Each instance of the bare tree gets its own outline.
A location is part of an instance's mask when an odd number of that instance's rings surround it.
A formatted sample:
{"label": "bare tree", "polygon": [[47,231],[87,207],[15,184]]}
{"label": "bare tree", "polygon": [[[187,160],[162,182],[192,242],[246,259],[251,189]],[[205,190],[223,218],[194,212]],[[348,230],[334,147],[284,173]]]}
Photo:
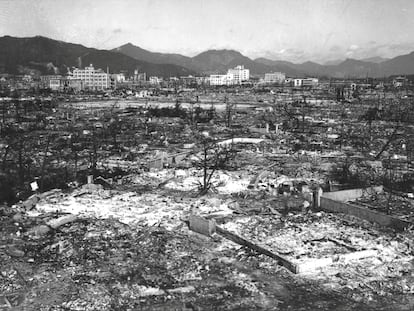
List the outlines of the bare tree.
{"label": "bare tree", "polygon": [[224,99],[225,107],[225,115],[226,127],[230,128],[231,127],[233,118],[235,105],[229,101],[229,100],[227,96],[226,95]]}
{"label": "bare tree", "polygon": [[71,153],[73,158],[74,164],[74,174],[73,174],[75,181],[77,178],[78,168],[79,154],[80,150],[81,152],[80,144],[81,146],[80,141],[78,133],[76,132],[74,128],[71,128],[71,131],[69,144]]}
{"label": "bare tree", "polygon": [[48,156],[50,143],[52,139],[52,138],[49,134],[46,138],[46,145],[44,151],[44,155],[42,160],[42,164],[40,174],[40,190],[42,191],[44,190],[44,186],[45,172],[46,172]]}
{"label": "bare tree", "polygon": [[224,169],[233,158],[234,160],[235,152],[232,144],[228,145],[218,143],[216,139],[210,136],[207,132],[202,132],[204,133],[196,134],[199,142],[197,147],[196,160],[192,163],[202,171],[203,178],[199,185],[200,194],[205,194],[213,187],[212,183],[212,179],[215,173],[219,169]]}
{"label": "bare tree", "polygon": [[118,117],[112,117],[110,121],[108,127],[109,134],[112,138],[112,143],[116,149],[117,147],[118,149],[118,142],[117,137],[120,131],[121,127],[121,123]]}

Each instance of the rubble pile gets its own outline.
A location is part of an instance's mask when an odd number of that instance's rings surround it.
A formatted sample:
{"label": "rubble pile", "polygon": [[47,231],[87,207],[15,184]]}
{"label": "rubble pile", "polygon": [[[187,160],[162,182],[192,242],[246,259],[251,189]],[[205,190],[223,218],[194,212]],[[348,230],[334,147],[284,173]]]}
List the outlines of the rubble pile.
{"label": "rubble pile", "polygon": [[[200,197],[186,185],[194,176],[192,170],[175,171],[168,169],[125,176],[122,180],[132,185],[119,184],[109,189],[97,184],[87,184],[71,191],[55,190],[32,196],[29,200],[1,210],[0,279],[0,310],[16,307],[25,310],[252,310],[354,310],[360,308],[366,310],[380,310],[385,303],[401,310],[413,304],[414,233],[410,230],[400,233],[383,230],[349,216],[338,216],[321,212],[315,213],[304,207],[307,199],[301,194],[281,195],[247,187],[257,174],[239,173],[219,173],[216,179],[218,192]],[[225,229],[279,254],[301,267],[313,266],[293,274],[280,266],[276,260],[239,245],[216,234],[210,237],[191,231],[185,222],[192,215],[199,215],[208,219],[214,219]],[[232,192],[241,184],[245,190]],[[291,180],[284,178],[280,185]]]}
{"label": "rubble pile", "polygon": [[[363,222],[356,219],[346,222],[336,216],[325,213],[319,212],[306,214],[291,214],[286,217],[274,216],[265,218],[261,215],[245,217],[234,219],[223,224],[223,228],[254,241],[270,250],[275,251],[291,261],[309,269],[300,274],[305,278],[318,282],[321,286],[337,291],[346,292],[358,301],[391,301],[400,302],[402,298],[407,305],[412,305],[413,299],[407,298],[414,293],[414,275],[412,271],[414,263],[414,233],[410,231],[398,234],[391,232],[382,232]],[[239,253],[239,259],[251,261],[251,252],[247,250]],[[266,266],[272,260],[264,259],[258,266]],[[232,247],[238,247],[232,244],[228,244]]]}
{"label": "rubble pile", "polygon": [[[237,259],[240,250],[230,249],[218,251],[221,240],[211,240],[187,230],[182,233],[171,231],[159,226],[146,227],[123,224],[114,218],[104,219],[85,217],[61,227],[52,233],[38,236],[31,234],[29,228],[43,221],[36,217],[28,217],[25,213],[21,214],[18,222],[13,221],[14,213],[13,209],[0,219],[9,226],[2,228],[2,245],[6,245],[8,250],[1,249],[0,278],[2,310],[16,308],[23,310],[170,310],[226,310],[255,309],[284,310],[295,305],[297,292],[306,294],[305,285],[298,282],[284,270],[257,267]],[[340,305],[345,299],[332,292],[323,304],[333,308]],[[315,301],[319,289],[313,285],[312,298],[306,303],[310,309],[315,308],[321,300]],[[346,301],[349,306],[363,306],[363,304]],[[57,214],[47,214],[53,219]],[[10,245],[15,245],[12,253]]]}

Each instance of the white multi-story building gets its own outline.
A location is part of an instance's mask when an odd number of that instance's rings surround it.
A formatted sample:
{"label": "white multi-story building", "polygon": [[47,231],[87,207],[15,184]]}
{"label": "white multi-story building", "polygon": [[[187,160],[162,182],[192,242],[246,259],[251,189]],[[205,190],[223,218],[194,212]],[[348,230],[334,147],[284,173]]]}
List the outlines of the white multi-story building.
{"label": "white multi-story building", "polygon": [[401,76],[394,78],[392,84],[393,82],[393,86],[397,88],[402,87],[406,84],[407,79],[404,77]]}
{"label": "white multi-story building", "polygon": [[88,67],[85,67],[85,69],[79,69],[77,68],[73,70],[69,78],[72,79],[77,79],[82,81],[85,88],[87,89],[100,90],[104,90],[110,88],[110,75],[102,70],[100,69],[95,69],[92,64]]}
{"label": "white multi-story building", "polygon": [[152,85],[158,85],[164,80],[161,78],[156,76],[153,76],[149,77],[149,83]]}
{"label": "white multi-story building", "polygon": [[210,75],[209,82],[210,80],[210,85],[215,86],[231,85],[234,84],[234,76],[231,74],[219,75],[221,74],[218,74],[214,75]]}
{"label": "white multi-story building", "polygon": [[294,79],[294,87],[312,87],[318,85],[319,80],[316,78],[301,78],[299,79]]}
{"label": "white multi-story building", "polygon": [[240,84],[241,82],[248,81],[249,79],[250,72],[249,69],[245,69],[243,65],[239,65],[232,69],[229,69],[227,73],[228,74],[233,75],[234,84]]}
{"label": "white multi-story building", "polygon": [[[41,86],[44,88],[51,88],[51,82],[49,81],[53,80],[60,79],[63,77],[60,75],[42,75],[44,76],[40,76]],[[52,84],[56,84],[56,82],[52,83]]]}
{"label": "white multi-story building", "polygon": [[117,83],[124,83],[126,79],[125,75],[123,73],[119,73],[117,74],[112,74],[111,76],[113,80]]}
{"label": "white multi-story building", "polygon": [[286,77],[285,73],[279,72],[276,72],[272,73],[265,73],[264,82],[267,83],[284,83]]}
{"label": "white multi-story building", "polygon": [[211,85],[216,86],[241,84],[242,82],[250,80],[249,79],[249,69],[245,69],[244,66],[236,66],[235,68],[231,69],[228,70],[227,74],[218,74],[210,75],[209,81]]}

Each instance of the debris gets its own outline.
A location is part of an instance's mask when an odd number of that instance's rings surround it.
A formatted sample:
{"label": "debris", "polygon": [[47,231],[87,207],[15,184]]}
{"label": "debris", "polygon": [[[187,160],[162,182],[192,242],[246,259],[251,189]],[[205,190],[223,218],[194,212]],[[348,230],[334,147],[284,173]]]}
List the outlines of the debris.
{"label": "debris", "polygon": [[252,242],[233,233],[219,227],[216,227],[216,232],[228,239],[234,242],[239,244],[250,248],[253,250],[277,260],[279,263],[290,271],[294,273],[298,273],[296,265],[291,262],[282,256],[268,250],[259,245]]}
{"label": "debris", "polygon": [[167,292],[171,294],[180,293],[187,293],[194,292],[195,290],[194,286],[187,286],[185,287],[180,287],[172,289],[167,290]]}
{"label": "debris", "polygon": [[23,257],[25,254],[25,252],[13,246],[10,246],[6,248],[6,250],[7,254],[13,257]]}
{"label": "debris", "polygon": [[53,229],[57,229],[59,227],[68,223],[76,221],[79,218],[75,215],[66,215],[68,216],[63,216],[59,218],[55,219],[52,219],[45,224]]}
{"label": "debris", "polygon": [[303,242],[306,243],[317,241],[330,241],[335,243],[341,246],[345,247],[350,250],[354,251],[358,251],[359,249],[349,244],[332,237],[321,237],[323,238],[319,238],[305,241]]}
{"label": "debris", "polygon": [[296,273],[296,266],[289,261],[285,258],[260,246],[237,235],[218,226],[216,226],[215,221],[209,220],[205,220],[204,218],[196,216],[191,216],[189,224],[190,229],[202,234],[210,236],[215,232],[232,241],[243,246],[249,247],[251,249],[277,260],[281,265],[285,267],[292,272]]}
{"label": "debris", "polygon": [[191,215],[189,219],[189,228],[194,231],[202,234],[210,236],[214,233],[216,232],[216,225],[214,220],[207,220],[202,217]]}
{"label": "debris", "polygon": [[79,218],[75,215],[66,215],[68,216],[63,216],[59,218],[50,220],[44,225],[39,225],[33,228],[28,231],[29,234],[33,234],[37,236],[40,236],[46,234],[51,230],[55,230],[61,226],[75,221]]}
{"label": "debris", "polygon": [[93,192],[103,190],[103,186],[99,184],[94,184],[90,183],[92,184],[85,184],[81,187],[83,191]]}
{"label": "debris", "polygon": [[335,258],[336,261],[342,261],[345,263],[349,263],[350,261],[362,259],[370,257],[373,257],[378,256],[378,251],[374,250],[362,250],[364,251],[359,251],[347,254],[343,254]]}
{"label": "debris", "polygon": [[0,295],[0,311],[3,308],[11,308],[13,307],[9,301],[6,296],[2,295],[1,297]]}

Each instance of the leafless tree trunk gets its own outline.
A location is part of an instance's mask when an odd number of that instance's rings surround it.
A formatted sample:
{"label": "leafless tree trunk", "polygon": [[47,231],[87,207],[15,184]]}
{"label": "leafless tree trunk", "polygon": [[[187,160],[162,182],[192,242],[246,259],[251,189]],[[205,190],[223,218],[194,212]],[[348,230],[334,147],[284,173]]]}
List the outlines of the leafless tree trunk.
{"label": "leafless tree trunk", "polygon": [[41,169],[40,186],[40,191],[43,191],[44,189],[44,177],[46,166],[47,156],[49,148],[51,138],[49,137],[48,136],[44,153],[44,155]]}
{"label": "leafless tree trunk", "polygon": [[235,152],[233,146],[222,146],[217,143],[213,138],[207,136],[199,135],[200,139],[199,149],[201,153],[201,157],[196,161],[195,166],[201,168],[203,174],[202,183],[200,183],[200,194],[205,194],[211,189],[212,185],[211,181],[215,173],[218,169],[223,168],[227,165],[230,160],[234,158]]}

